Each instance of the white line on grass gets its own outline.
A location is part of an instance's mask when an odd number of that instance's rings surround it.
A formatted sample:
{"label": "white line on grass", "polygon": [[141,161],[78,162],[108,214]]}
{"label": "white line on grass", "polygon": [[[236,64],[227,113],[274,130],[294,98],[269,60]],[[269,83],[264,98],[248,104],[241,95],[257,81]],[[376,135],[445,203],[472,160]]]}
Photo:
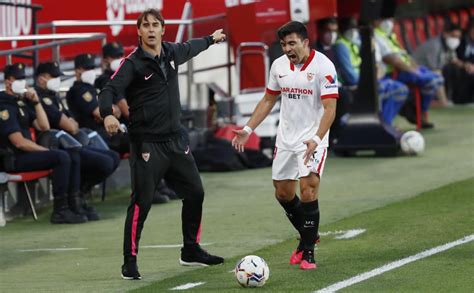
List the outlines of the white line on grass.
{"label": "white line on grass", "polygon": [[455,241],[444,244],[408,257],[387,264],[383,266],[361,274],[355,276],[351,278],[334,284],[327,287],[313,292],[317,293],[321,293],[334,292],[352,285],[366,280],[389,271],[400,267],[410,263],[427,257],[447,250],[459,245],[465,244],[474,240],[474,234],[471,234]]}
{"label": "white line on grass", "polygon": [[349,230],[342,234],[335,237],[333,238],[338,240],[343,239],[348,239],[353,238],[365,232],[367,230],[365,229],[352,229],[354,230]]}
{"label": "white line on grass", "polygon": [[[139,247],[142,248],[181,248],[182,246],[182,244],[167,244],[169,245],[163,244],[165,245],[146,245]],[[214,243],[200,243],[200,246],[206,246],[211,245]]]}
{"label": "white line on grass", "polygon": [[43,252],[45,251],[50,252],[54,252],[73,251],[86,250],[89,248],[39,248],[37,249],[20,249],[16,251],[21,252]]}
{"label": "white line on grass", "polygon": [[198,282],[196,283],[189,283],[182,285],[169,289],[170,290],[185,290],[199,286],[204,284],[207,282]]}

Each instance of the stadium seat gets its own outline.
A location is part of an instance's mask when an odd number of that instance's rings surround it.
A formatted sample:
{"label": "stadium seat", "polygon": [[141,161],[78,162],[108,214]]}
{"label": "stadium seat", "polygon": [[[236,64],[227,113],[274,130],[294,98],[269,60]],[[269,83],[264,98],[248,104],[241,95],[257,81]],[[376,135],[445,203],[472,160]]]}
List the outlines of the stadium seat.
{"label": "stadium seat", "polygon": [[418,45],[417,40],[415,33],[415,29],[413,24],[413,20],[410,18],[406,18],[401,21],[402,27],[402,31],[405,42],[405,49],[410,53],[414,52]]}
{"label": "stadium seat", "polygon": [[398,20],[397,19],[394,23],[393,31],[397,37],[398,42],[404,47],[405,47],[404,39],[402,35],[401,26]]}
{"label": "stadium seat", "polygon": [[[27,183],[31,181],[35,181],[39,179],[44,178],[48,176],[52,173],[52,170],[40,170],[36,171],[16,173],[7,173],[8,178],[8,182],[23,183],[28,199],[30,207],[32,211],[33,217],[36,221],[38,219],[35,208],[33,199],[30,193]],[[3,195],[2,193],[2,197],[3,199]]]}
{"label": "stadium seat", "polygon": [[470,17],[474,17],[474,6],[472,7],[470,7],[469,10]]}
{"label": "stadium seat", "polygon": [[460,19],[458,14],[457,11],[450,11],[448,15],[449,19],[452,23],[457,24],[459,25],[460,23]]}
{"label": "stadium seat", "polygon": [[462,28],[462,29],[466,29],[469,21],[470,16],[468,10],[464,9],[460,9],[462,10],[459,10],[459,15],[460,23],[459,23]]}
{"label": "stadium seat", "polygon": [[426,19],[427,24],[426,26],[428,37],[434,37],[438,35],[437,29],[436,18],[432,15],[428,15]]}
{"label": "stadium seat", "polygon": [[419,17],[414,20],[415,24],[415,29],[416,35],[418,43],[419,44],[425,43],[428,38],[427,28],[425,20],[425,18]]}
{"label": "stadium seat", "polygon": [[437,34],[441,34],[442,33],[444,29],[445,19],[443,15],[438,14],[435,16],[436,20]]}

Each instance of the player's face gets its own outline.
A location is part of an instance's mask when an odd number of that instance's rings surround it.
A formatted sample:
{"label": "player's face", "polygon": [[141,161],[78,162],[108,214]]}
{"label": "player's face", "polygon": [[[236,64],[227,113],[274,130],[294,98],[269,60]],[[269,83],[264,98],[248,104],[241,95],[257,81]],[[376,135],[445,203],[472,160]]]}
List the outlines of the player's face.
{"label": "player's face", "polygon": [[160,21],[152,15],[148,14],[143,20],[138,30],[137,31],[139,36],[141,37],[142,43],[148,47],[154,47],[161,43],[163,34],[165,30]]}
{"label": "player's face", "polygon": [[305,62],[309,55],[309,39],[303,39],[298,35],[295,32],[284,37],[280,42],[283,51],[290,61],[294,64],[300,64]]}

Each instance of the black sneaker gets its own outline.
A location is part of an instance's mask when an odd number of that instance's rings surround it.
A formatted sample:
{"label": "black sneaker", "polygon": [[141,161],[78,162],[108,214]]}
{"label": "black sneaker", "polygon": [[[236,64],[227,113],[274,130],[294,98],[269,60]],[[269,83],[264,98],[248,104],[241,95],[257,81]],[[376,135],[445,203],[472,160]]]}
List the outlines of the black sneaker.
{"label": "black sneaker", "polygon": [[183,247],[181,250],[181,257],[179,261],[181,265],[186,266],[205,266],[223,264],[225,260],[221,257],[209,254],[206,250],[202,249],[199,245],[193,246],[195,247],[187,248]]}
{"label": "black sneaker", "polygon": [[84,202],[82,206],[82,208],[84,211],[86,216],[89,221],[96,221],[100,220],[100,216],[99,215],[94,207],[90,206],[85,202]]}
{"label": "black sneaker", "polygon": [[74,213],[74,212],[68,209],[62,209],[60,210],[53,210],[53,212],[51,216],[50,222],[54,224],[73,224],[86,223],[88,220],[86,216]]}
{"label": "black sneaker", "polygon": [[139,272],[138,273],[138,269],[136,261],[127,261],[129,262],[125,262],[122,266],[122,271],[121,275],[122,279],[127,280],[141,280],[141,276]]}

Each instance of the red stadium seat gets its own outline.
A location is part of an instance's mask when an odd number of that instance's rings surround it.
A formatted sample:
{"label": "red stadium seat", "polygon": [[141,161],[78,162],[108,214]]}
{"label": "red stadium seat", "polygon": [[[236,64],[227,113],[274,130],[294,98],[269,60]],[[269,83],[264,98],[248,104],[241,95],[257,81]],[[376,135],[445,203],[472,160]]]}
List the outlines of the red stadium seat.
{"label": "red stadium seat", "polygon": [[464,9],[463,9],[459,11],[459,13],[460,23],[459,23],[462,28],[462,29],[466,29],[469,21],[470,16],[468,10]]}
{"label": "red stadium seat", "polygon": [[432,15],[428,15],[426,21],[427,19],[427,31],[428,35],[430,38],[438,35],[436,22],[436,18]]}
{"label": "red stadium seat", "polygon": [[474,7],[470,7],[469,10],[470,17],[474,17]]}
{"label": "red stadium seat", "polygon": [[449,19],[452,23],[457,24],[459,25],[460,23],[460,19],[458,14],[457,11],[450,11],[448,15],[449,17]]}
{"label": "red stadium seat", "polygon": [[436,20],[437,34],[441,34],[443,32],[444,28],[445,19],[444,16],[438,14],[438,15],[435,16]]}
{"label": "red stadium seat", "polygon": [[427,33],[427,29],[425,21],[425,19],[421,17],[419,17],[415,19],[415,34],[417,38],[418,42],[418,44],[422,44],[422,43],[426,42],[427,38],[428,38]]}
{"label": "red stadium seat", "polygon": [[404,47],[405,47],[404,40],[402,36],[401,27],[401,26],[398,20],[394,22],[394,24],[393,31],[397,37],[398,42]]}
{"label": "red stadium seat", "polygon": [[402,20],[402,29],[403,35],[405,42],[405,47],[407,51],[412,52],[416,49],[418,44],[417,41],[415,34],[415,29],[413,24],[413,20],[410,18],[406,18]]}

